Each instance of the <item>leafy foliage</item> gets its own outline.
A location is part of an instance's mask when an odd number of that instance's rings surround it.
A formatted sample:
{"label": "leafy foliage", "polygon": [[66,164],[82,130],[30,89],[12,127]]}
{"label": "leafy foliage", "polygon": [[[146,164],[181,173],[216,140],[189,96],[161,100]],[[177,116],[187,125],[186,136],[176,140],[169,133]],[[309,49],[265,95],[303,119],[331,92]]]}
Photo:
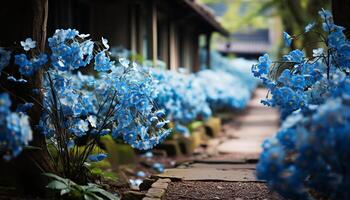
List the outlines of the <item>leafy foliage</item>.
{"label": "leafy foliage", "polygon": [[52,179],[54,179],[46,186],[50,189],[59,191],[59,195],[70,199],[74,199],[78,200],[82,199],[87,200],[116,200],[120,199],[118,196],[114,195],[99,187],[98,185],[90,183],[87,185],[79,185],[72,181],[68,179],[60,177],[54,174],[47,173],[43,175],[45,175]]}

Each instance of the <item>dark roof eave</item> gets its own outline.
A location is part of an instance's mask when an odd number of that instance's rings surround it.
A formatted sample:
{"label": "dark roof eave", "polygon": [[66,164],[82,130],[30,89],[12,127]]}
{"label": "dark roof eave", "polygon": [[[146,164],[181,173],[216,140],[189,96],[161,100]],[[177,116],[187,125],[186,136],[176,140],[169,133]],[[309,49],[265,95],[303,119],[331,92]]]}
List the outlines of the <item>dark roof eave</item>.
{"label": "dark roof eave", "polygon": [[228,37],[230,34],[215,18],[212,14],[205,10],[205,8],[201,5],[197,3],[192,0],[181,0],[184,2],[192,9],[202,18],[211,26],[214,31],[216,31],[225,36]]}

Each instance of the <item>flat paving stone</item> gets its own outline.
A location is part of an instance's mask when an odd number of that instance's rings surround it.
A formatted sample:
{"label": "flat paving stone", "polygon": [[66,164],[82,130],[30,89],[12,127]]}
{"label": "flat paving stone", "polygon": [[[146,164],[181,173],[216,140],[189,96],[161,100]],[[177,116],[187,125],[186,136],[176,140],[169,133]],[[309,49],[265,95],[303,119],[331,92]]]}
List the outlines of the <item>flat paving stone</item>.
{"label": "flat paving stone", "polygon": [[260,154],[258,153],[244,153],[238,152],[240,153],[235,153],[223,154],[205,159],[201,160],[202,163],[214,163],[218,164],[219,163],[224,164],[222,163],[231,164],[245,164],[253,160],[257,160],[259,158]]}
{"label": "flat paving stone", "polygon": [[190,165],[189,164],[188,168],[208,168],[228,170],[241,169],[252,169],[252,170],[256,169],[256,165],[254,164],[213,164],[199,163],[195,163]]}
{"label": "flat paving stone", "polygon": [[183,169],[176,168],[172,169],[168,169],[163,173],[156,176],[170,178],[180,179],[184,181],[209,181],[207,180],[215,181],[213,180],[219,181],[242,182],[261,182],[256,178],[255,171],[256,170],[248,169],[244,169],[226,170],[222,169],[202,168],[195,168]]}
{"label": "flat paving stone", "polygon": [[165,194],[165,190],[163,189],[157,188],[153,188],[153,187],[149,189],[146,195],[146,197],[158,198],[162,198]]}
{"label": "flat paving stone", "polygon": [[261,146],[262,142],[261,140],[257,140],[241,139],[232,139],[226,142],[225,142],[217,147],[219,153],[260,153],[262,150]]}
{"label": "flat paving stone", "polygon": [[240,121],[241,122],[247,121],[258,124],[265,123],[276,125],[276,124],[278,125],[279,118],[280,118],[278,114],[276,113],[265,113],[264,115],[260,115],[252,113],[248,113],[245,115],[239,116],[236,120]]}
{"label": "flat paving stone", "polygon": [[276,127],[266,127],[248,126],[250,127],[239,128],[241,129],[236,129],[226,130],[227,135],[229,136],[233,136],[239,138],[245,138],[249,137],[253,139],[255,138],[259,138],[263,137],[264,138],[273,136],[278,130],[278,128]]}

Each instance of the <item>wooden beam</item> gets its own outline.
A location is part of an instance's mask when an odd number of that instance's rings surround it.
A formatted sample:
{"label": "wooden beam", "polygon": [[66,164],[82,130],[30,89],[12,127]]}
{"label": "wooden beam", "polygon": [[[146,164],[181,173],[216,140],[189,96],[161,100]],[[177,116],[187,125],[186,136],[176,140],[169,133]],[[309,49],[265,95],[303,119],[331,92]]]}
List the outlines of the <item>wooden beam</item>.
{"label": "wooden beam", "polygon": [[175,71],[177,70],[178,64],[178,59],[177,42],[177,37],[175,24],[172,22],[170,22],[169,27],[169,63],[170,70]]}
{"label": "wooden beam", "polygon": [[195,72],[198,72],[200,69],[200,59],[199,50],[200,52],[199,45],[199,33],[198,35],[197,33],[193,35],[193,51],[192,49],[193,53],[193,70],[191,71]]}
{"label": "wooden beam", "polygon": [[206,65],[209,70],[211,66],[211,54],[210,56],[211,52],[211,33],[207,33],[206,36],[206,48],[205,46],[206,52]]}
{"label": "wooden beam", "polygon": [[129,25],[130,27],[130,34],[129,38],[130,40],[130,47],[131,51],[136,53],[137,51],[137,40],[136,17],[137,17],[135,5],[133,4],[131,4],[129,10],[130,8],[130,15],[129,13],[130,21]]}
{"label": "wooden beam", "polygon": [[157,35],[157,7],[155,1],[152,1],[151,10],[151,58],[153,62],[153,66],[156,66],[158,58],[157,49],[158,46],[157,41],[158,40]]}

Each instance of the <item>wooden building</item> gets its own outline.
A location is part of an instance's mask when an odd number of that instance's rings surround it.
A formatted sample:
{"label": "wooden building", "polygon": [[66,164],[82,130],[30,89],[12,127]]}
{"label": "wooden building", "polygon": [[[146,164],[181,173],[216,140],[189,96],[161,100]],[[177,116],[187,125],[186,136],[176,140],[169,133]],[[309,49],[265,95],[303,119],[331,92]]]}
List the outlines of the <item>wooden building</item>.
{"label": "wooden building", "polygon": [[[212,13],[205,7],[193,0],[89,0],[49,0],[49,18],[48,25],[51,33],[57,28],[75,28],[85,33],[90,33],[94,39],[98,39],[103,36],[108,39],[111,46],[121,46],[134,52],[140,55],[145,59],[151,60],[154,66],[158,60],[164,61],[167,65],[169,69],[175,70],[179,67],[186,67],[190,71],[195,71],[199,70],[199,38],[202,34],[206,39],[206,48],[210,51],[210,42],[211,34],[216,31],[228,36],[228,34],[217,21]],[[209,64],[210,57],[206,60]]]}

